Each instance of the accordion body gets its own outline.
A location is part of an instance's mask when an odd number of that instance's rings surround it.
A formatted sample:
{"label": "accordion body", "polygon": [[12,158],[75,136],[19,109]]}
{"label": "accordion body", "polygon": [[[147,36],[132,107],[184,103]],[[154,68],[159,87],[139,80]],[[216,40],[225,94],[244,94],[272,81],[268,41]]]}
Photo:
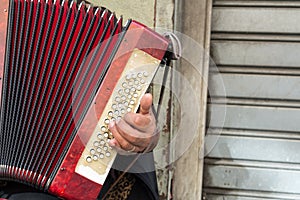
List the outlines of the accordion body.
{"label": "accordion body", "polygon": [[113,137],[108,128],[110,121],[121,117],[127,112],[136,112],[141,96],[145,93],[167,50],[169,43],[167,39],[141,24],[130,19],[123,25],[122,18],[117,19],[114,14],[104,8],[62,0],[1,0],[1,7],[5,12],[1,13],[0,74],[1,105],[0,126],[0,179],[20,182],[50,193],[64,199],[96,199],[99,193],[116,155],[115,151],[108,146],[108,141]]}

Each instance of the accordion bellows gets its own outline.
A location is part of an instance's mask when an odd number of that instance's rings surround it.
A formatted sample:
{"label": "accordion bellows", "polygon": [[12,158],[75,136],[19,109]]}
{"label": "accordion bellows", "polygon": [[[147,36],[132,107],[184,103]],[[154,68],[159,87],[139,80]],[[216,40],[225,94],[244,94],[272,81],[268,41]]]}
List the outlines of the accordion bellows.
{"label": "accordion bellows", "polygon": [[[1,113],[0,124],[0,179],[17,181],[50,193],[65,199],[96,199],[117,153],[107,145],[112,136],[108,128],[109,121],[122,117],[126,112],[136,112],[139,100],[149,85],[159,65],[165,54],[168,44],[167,40],[138,22],[130,20],[123,25],[122,18],[118,19],[108,9],[67,1],[10,0],[8,11],[0,16],[5,22],[5,29],[1,21],[1,37],[5,37],[6,45],[1,45],[0,64]],[[7,0],[2,5],[8,5]]]}

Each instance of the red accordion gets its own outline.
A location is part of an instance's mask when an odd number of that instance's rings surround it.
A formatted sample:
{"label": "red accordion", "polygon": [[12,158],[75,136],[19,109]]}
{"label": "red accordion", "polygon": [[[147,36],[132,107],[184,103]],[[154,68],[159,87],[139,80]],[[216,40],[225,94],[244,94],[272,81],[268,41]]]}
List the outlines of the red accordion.
{"label": "red accordion", "polygon": [[104,182],[116,155],[113,149],[109,147],[108,142],[112,137],[108,127],[110,121],[121,117],[127,112],[136,112],[139,100],[149,85],[161,61],[164,57],[169,44],[168,40],[138,22],[129,20],[123,25],[122,18],[118,19],[109,10],[84,4],[77,4],[73,1],[49,0],[13,0],[9,2],[1,0],[2,14],[1,12],[0,65],[1,112],[0,129],[0,179],[20,182],[50,193],[65,199],[96,199]]}

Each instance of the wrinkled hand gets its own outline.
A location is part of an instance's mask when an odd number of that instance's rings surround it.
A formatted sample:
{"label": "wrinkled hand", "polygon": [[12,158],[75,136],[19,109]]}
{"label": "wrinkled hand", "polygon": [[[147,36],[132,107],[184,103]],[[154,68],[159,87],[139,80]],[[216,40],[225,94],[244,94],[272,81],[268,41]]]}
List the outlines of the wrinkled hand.
{"label": "wrinkled hand", "polygon": [[110,122],[109,128],[112,133],[114,137],[109,143],[111,147],[115,148],[120,154],[126,154],[134,152],[148,152],[154,149],[158,142],[159,134],[156,130],[156,120],[154,115],[152,111],[152,94],[145,94],[142,98],[140,102],[140,109],[139,113],[127,113],[123,118],[118,121]]}

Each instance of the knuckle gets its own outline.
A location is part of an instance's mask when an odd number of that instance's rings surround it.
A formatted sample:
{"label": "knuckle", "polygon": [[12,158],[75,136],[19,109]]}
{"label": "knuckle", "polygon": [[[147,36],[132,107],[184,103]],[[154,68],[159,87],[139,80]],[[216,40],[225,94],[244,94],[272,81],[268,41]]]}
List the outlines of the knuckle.
{"label": "knuckle", "polygon": [[126,150],[130,149],[130,144],[128,142],[124,141],[123,140],[120,144],[122,148],[122,149]]}
{"label": "knuckle", "polygon": [[139,139],[135,137],[134,137],[130,139],[130,142],[133,144],[138,144],[139,143]]}

